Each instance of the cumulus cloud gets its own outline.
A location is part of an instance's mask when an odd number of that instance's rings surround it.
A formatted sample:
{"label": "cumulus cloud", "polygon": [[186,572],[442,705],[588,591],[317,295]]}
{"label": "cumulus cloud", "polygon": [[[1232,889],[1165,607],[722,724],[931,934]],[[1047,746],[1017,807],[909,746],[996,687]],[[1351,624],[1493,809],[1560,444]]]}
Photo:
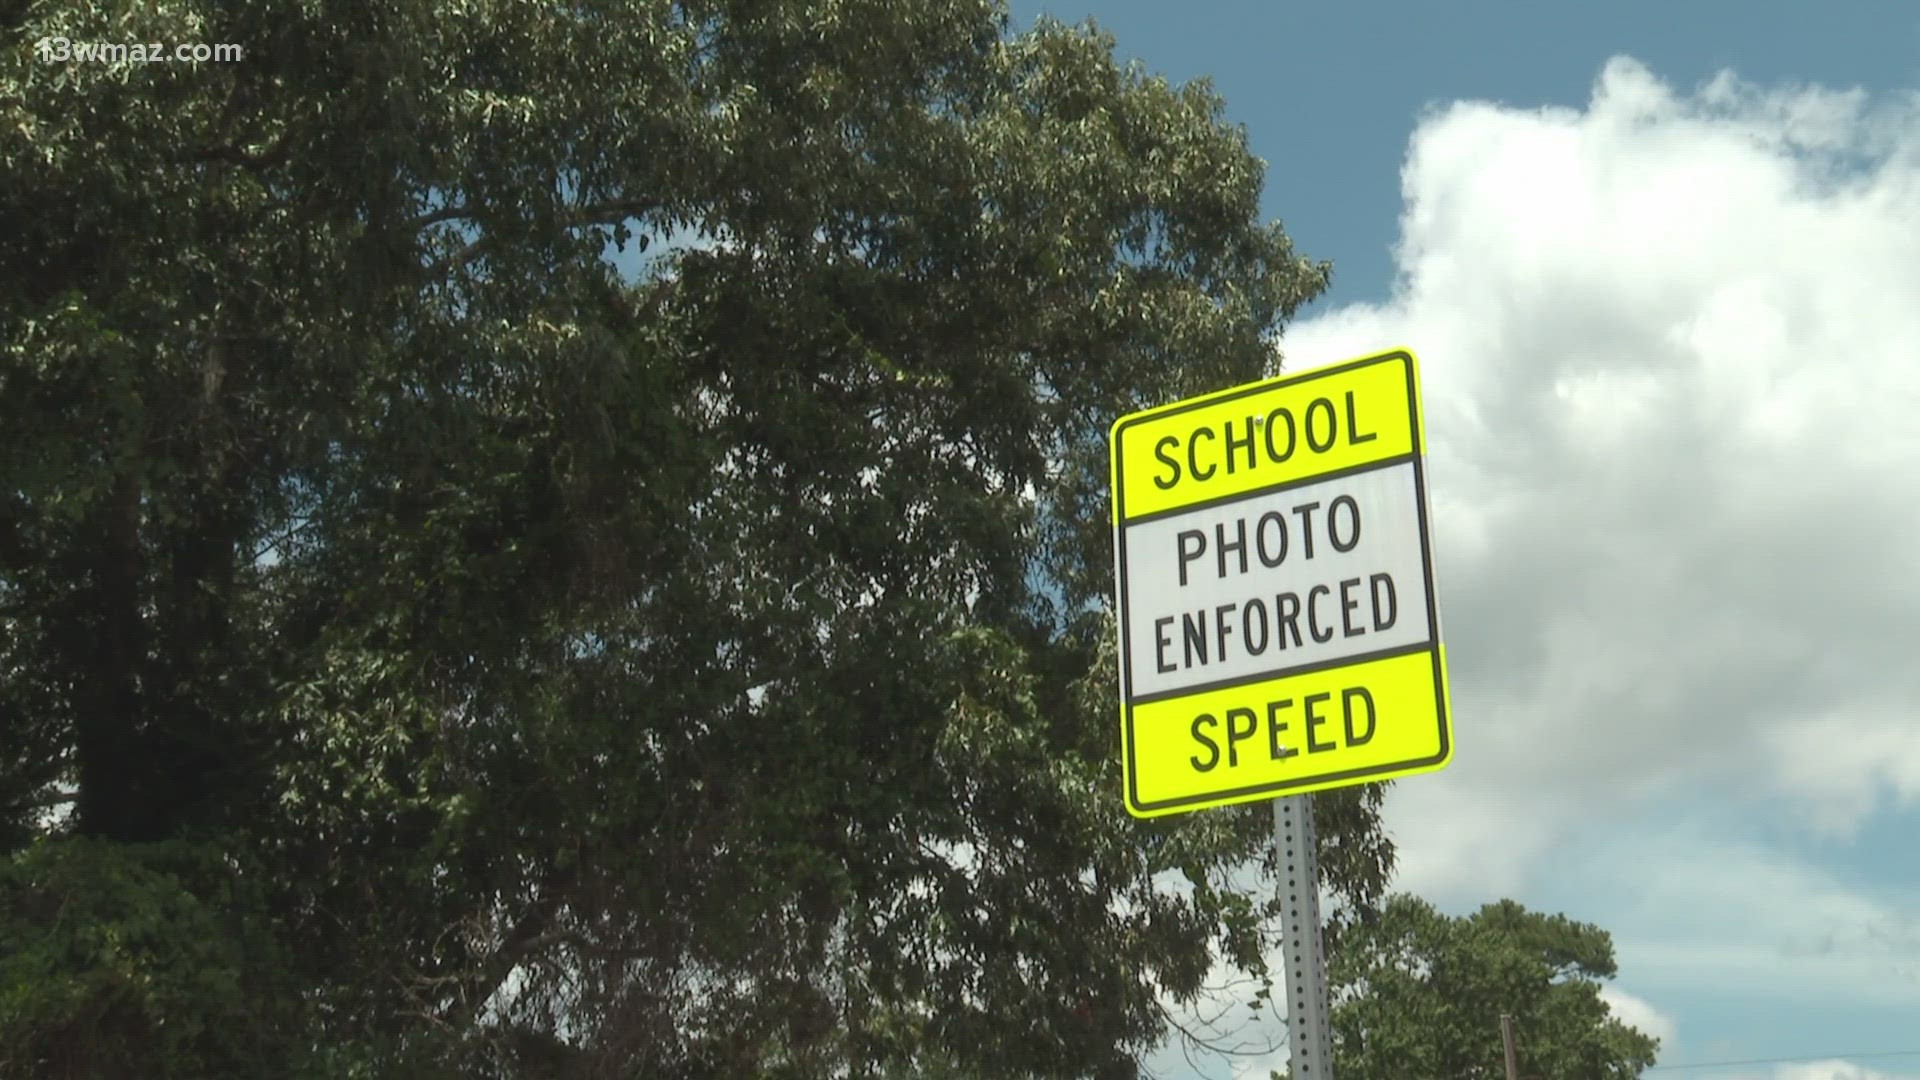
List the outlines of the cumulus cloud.
{"label": "cumulus cloud", "polygon": [[1760,90],[1729,76],[1681,93],[1624,58],[1606,65],[1585,108],[1526,110],[1463,102],[1430,114],[1415,132],[1405,170],[1399,283],[1390,302],[1341,308],[1290,327],[1284,347],[1291,368],[1406,344],[1422,356],[1440,599],[1455,699],[1457,759],[1447,772],[1403,783],[1391,806],[1408,889],[1484,899],[1524,886],[1527,866],[1578,821],[1620,812],[1682,786],[1738,785],[1799,800],[1819,826],[1843,833],[1886,800],[1920,796],[1920,597],[1914,554],[1920,516],[1920,101],[1812,89]]}
{"label": "cumulus cloud", "polygon": [[1611,984],[1601,987],[1600,997],[1608,1006],[1614,1016],[1626,1025],[1658,1040],[1662,1047],[1671,1046],[1675,1040],[1677,1029],[1673,1020],[1650,1003]]}
{"label": "cumulus cloud", "polygon": [[[1387,811],[1402,859],[1396,886],[1462,910],[1504,895],[1557,898],[1613,932],[1624,979],[1670,1009],[1706,999],[1777,1014],[1810,1000],[1864,1010],[1920,1007],[1920,913],[1797,860],[1700,810],[1733,796],[1842,837],[1878,808],[1920,798],[1920,643],[1920,361],[1920,97],[1750,86],[1732,75],[1680,90],[1624,58],[1604,67],[1584,108],[1520,109],[1463,101],[1425,116],[1408,148],[1397,288],[1389,302],[1340,306],[1290,327],[1283,347],[1291,370],[1406,344],[1422,356],[1439,595],[1453,684],[1457,755],[1449,770],[1399,784]],[[1839,1060],[1746,1068],[1752,1080],[1895,1080],[1860,1064]],[[1163,1055],[1161,1076],[1257,1077],[1285,1062],[1283,1049],[1191,1069]],[[1608,986],[1615,1013],[1676,1049],[1675,1021],[1645,998]]]}

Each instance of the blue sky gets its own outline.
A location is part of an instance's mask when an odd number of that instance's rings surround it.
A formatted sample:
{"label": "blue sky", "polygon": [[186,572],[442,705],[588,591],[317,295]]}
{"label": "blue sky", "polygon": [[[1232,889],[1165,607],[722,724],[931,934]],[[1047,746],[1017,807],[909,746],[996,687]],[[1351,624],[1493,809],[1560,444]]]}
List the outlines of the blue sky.
{"label": "blue sky", "polygon": [[1025,30],[1042,13],[1075,25],[1090,18],[1117,38],[1117,53],[1177,82],[1207,76],[1225,99],[1229,120],[1246,126],[1253,151],[1269,163],[1264,211],[1283,221],[1304,255],[1335,262],[1335,284],[1323,303],[1385,298],[1395,276],[1391,254],[1401,207],[1399,173],[1413,129],[1425,109],[1457,100],[1481,98],[1526,107],[1582,104],[1604,62],[1616,55],[1633,56],[1676,85],[1692,86],[1729,67],[1756,84],[1903,90],[1920,86],[1920,15],[1894,0],[1831,0],[1819,4],[1714,0],[1614,0],[1592,4],[1465,0],[1396,3],[1278,0],[1012,0],[1014,26]]}
{"label": "blue sky", "polygon": [[[1401,849],[1400,885],[1461,913],[1504,895],[1611,930],[1619,953],[1618,1011],[1664,1037],[1659,1075],[1714,1080],[1920,1079],[1920,679],[1920,544],[1920,168],[1920,9],[1893,3],[1338,3],[1018,1],[1016,29],[1043,11],[1070,23],[1092,17],[1117,38],[1119,53],[1177,81],[1209,75],[1269,169],[1265,214],[1284,221],[1303,254],[1335,262],[1334,286],[1283,338],[1287,367],[1309,367],[1404,344],[1421,354],[1427,400],[1437,571],[1455,695],[1457,757],[1446,772],[1401,783],[1388,818]],[[1150,1064],[1166,1080],[1239,1080],[1284,1064],[1284,1049],[1229,1058],[1166,1050]],[[1255,1044],[1280,1037],[1272,1023],[1234,1033]],[[1675,1070],[1700,1063],[1808,1059]]]}

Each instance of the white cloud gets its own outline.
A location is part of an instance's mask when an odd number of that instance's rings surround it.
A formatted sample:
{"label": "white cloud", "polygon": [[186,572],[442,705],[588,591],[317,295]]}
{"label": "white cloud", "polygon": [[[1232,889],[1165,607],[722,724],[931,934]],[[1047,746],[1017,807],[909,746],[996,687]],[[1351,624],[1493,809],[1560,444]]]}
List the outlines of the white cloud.
{"label": "white cloud", "polygon": [[1900,1080],[1890,1074],[1843,1060],[1835,1059],[1824,1061],[1788,1064],[1777,1067],[1773,1080]]}
{"label": "white cloud", "polygon": [[1647,1001],[1629,993],[1612,984],[1601,987],[1600,997],[1609,1007],[1614,1016],[1626,1025],[1658,1040],[1663,1048],[1672,1046],[1676,1038],[1677,1028],[1673,1020]]}
{"label": "white cloud", "polygon": [[[1647,998],[1607,987],[1615,1012],[1676,1050],[1675,1013],[1704,1000],[1776,1015],[1812,1000],[1834,1008],[1920,1008],[1920,911],[1757,842],[1752,824],[1689,820],[1672,808],[1732,799],[1840,835],[1888,803],[1920,800],[1920,666],[1907,655],[1920,630],[1920,360],[1920,97],[1755,88],[1727,75],[1691,92],[1670,87],[1630,60],[1605,67],[1585,108],[1528,110],[1462,102],[1427,116],[1409,148],[1397,294],[1387,303],[1341,306],[1290,328],[1284,346],[1292,369],[1407,344],[1422,356],[1441,611],[1450,660],[1458,754],[1449,770],[1399,784],[1387,809],[1402,861],[1396,884],[1458,911],[1507,894],[1611,930],[1624,980]],[[1841,1060],[1746,1069],[1763,1080],[1893,1080],[1886,1074]],[[1285,1061],[1284,1046],[1267,1060],[1216,1061],[1201,1076],[1259,1075]]]}
{"label": "white cloud", "polygon": [[1762,91],[1726,75],[1693,92],[1676,92],[1631,60],[1606,66],[1585,109],[1522,110],[1465,102],[1429,115],[1415,134],[1406,167],[1400,286],[1387,304],[1347,306],[1291,327],[1285,345],[1290,368],[1407,344],[1422,356],[1440,597],[1455,697],[1457,760],[1446,772],[1405,782],[1392,798],[1389,821],[1402,845],[1401,886],[1430,896],[1484,899],[1520,888],[1534,862],[1580,820],[1623,813],[1675,788],[1738,784],[1802,801],[1820,826],[1844,832],[1885,800],[1920,797],[1920,665],[1908,653],[1920,633],[1920,579],[1912,556],[1920,526],[1920,137],[1920,100],[1814,90]]}

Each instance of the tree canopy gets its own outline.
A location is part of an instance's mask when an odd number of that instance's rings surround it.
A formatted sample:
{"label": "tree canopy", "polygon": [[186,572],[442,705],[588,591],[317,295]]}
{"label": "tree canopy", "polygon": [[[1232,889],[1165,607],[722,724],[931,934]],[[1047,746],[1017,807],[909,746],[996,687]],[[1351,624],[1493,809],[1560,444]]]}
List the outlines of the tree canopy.
{"label": "tree canopy", "polygon": [[1510,899],[1492,903],[1465,917],[1449,917],[1414,896],[1394,895],[1379,916],[1349,930],[1329,959],[1336,1078],[1340,1080],[1497,1080],[1505,1075],[1499,1017],[1514,1017],[1520,1076],[1573,1080],[1630,1080],[1654,1064],[1659,1041],[1619,1020],[1600,996],[1601,984],[1618,974],[1610,936],[1597,926],[1528,910]]}
{"label": "tree canopy", "polygon": [[[1123,814],[1118,777],[1104,432],[1120,413],[1272,372],[1280,326],[1328,282],[1257,209],[1263,170],[1211,91],[1117,64],[1105,35],[1048,23],[1016,36],[990,0],[587,0],[578,3],[156,0],[10,7],[0,117],[0,1075],[864,1077],[962,1065],[996,1077],[1118,1077],[1162,1030],[1161,999],[1194,995],[1217,962],[1259,974],[1277,922],[1227,874],[1268,859],[1264,805],[1146,824]],[[1356,909],[1379,899],[1392,859],[1371,787],[1319,800],[1329,882]],[[46,40],[240,44],[235,62],[41,61],[32,44]]]}

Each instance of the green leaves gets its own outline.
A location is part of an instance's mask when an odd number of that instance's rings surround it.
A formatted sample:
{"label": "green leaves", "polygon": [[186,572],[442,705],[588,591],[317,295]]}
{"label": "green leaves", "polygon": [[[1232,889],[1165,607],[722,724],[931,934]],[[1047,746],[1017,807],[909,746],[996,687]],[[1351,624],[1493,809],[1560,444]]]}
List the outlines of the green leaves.
{"label": "green leaves", "polygon": [[276,979],[277,952],[264,927],[248,921],[256,910],[250,877],[208,846],[176,843],[135,847],[77,839],[43,840],[0,865],[0,1075],[108,1075],[127,1072],[183,1077],[250,1072],[295,1060],[300,1051],[290,1031],[276,1037],[268,1020],[284,1014],[276,997],[293,989]]}
{"label": "green leaves", "polygon": [[[0,527],[0,780],[25,799],[74,788],[78,813],[60,826],[13,814],[38,889],[60,844],[99,844],[131,864],[183,837],[252,868],[232,921],[206,908],[224,873],[213,861],[102,890],[92,923],[149,928],[152,946],[73,955],[46,919],[11,923],[24,954],[71,969],[13,1028],[31,1043],[85,1021],[94,972],[168,970],[181,992],[126,999],[155,1030],[191,1025],[243,986],[280,1029],[229,1018],[236,1039],[290,1071],[791,1078],[966,1069],[994,1077],[1114,1075],[1161,1032],[1158,993],[1193,994],[1217,958],[1257,972],[1272,922],[1229,878],[1258,881],[1269,830],[1260,807],[1144,824],[1122,811],[1114,740],[1105,430],[1125,410],[1268,373],[1278,326],[1327,279],[1257,216],[1260,170],[1212,94],[1116,65],[1108,38],[1051,24],[1008,38],[1004,10],[983,0],[591,3],[145,4],[115,23],[90,5],[33,5],[15,29],[241,43],[243,62],[127,72],[12,67],[0,81],[0,431]],[[1374,791],[1322,800],[1330,882],[1354,908],[1378,899],[1391,861]],[[672,249],[640,280],[621,278],[604,245],[622,232]],[[245,934],[270,924],[288,982],[256,984]]]}
{"label": "green leaves", "polygon": [[1329,960],[1338,1075],[1362,1078],[1498,1075],[1502,1062],[1499,1016],[1515,1016],[1523,1074],[1606,1080],[1626,1080],[1653,1064],[1658,1041],[1614,1019],[1599,995],[1600,982],[1616,974],[1610,937],[1598,927],[1528,911],[1511,900],[1498,901],[1463,919],[1443,915],[1422,900],[1403,895],[1390,898],[1378,919],[1347,929]]}

